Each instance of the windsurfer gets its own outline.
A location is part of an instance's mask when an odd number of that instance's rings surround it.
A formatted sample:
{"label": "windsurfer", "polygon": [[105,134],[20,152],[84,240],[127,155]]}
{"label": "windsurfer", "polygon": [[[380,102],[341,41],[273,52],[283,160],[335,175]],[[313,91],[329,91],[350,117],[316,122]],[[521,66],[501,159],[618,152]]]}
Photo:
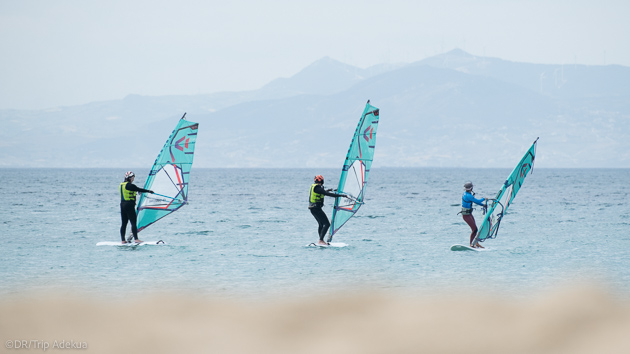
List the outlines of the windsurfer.
{"label": "windsurfer", "polygon": [[473,183],[469,181],[464,184],[465,190],[462,199],[462,209],[461,213],[465,222],[469,225],[472,231],[470,237],[470,246],[474,248],[484,248],[478,243],[474,246],[473,242],[478,230],[476,224],[475,220],[472,214],[473,210],[473,203],[483,206],[485,201],[487,204],[486,198],[475,198],[475,194],[473,191]]}
{"label": "windsurfer", "polygon": [[154,193],[153,191],[140,188],[133,184],[136,175],[130,171],[125,174],[125,178],[124,182],[120,184],[119,189],[121,200],[120,204],[122,224],[120,229],[121,239],[123,244],[128,243],[125,239],[125,234],[128,221],[131,223],[131,228],[134,239],[136,243],[141,243],[142,241],[138,239],[137,232],[137,217],[135,208],[136,206],[136,192],[145,193]]}
{"label": "windsurfer", "polygon": [[324,196],[328,196],[337,198],[344,197],[347,195],[332,193],[332,189],[326,190],[323,185],[324,183],[324,177],[321,175],[316,175],[314,181],[315,182],[311,185],[309,199],[309,208],[312,214],[318,222],[318,232],[319,238],[318,245],[327,245],[329,244],[323,240],[330,226],[330,222],[322,208],[324,205]]}

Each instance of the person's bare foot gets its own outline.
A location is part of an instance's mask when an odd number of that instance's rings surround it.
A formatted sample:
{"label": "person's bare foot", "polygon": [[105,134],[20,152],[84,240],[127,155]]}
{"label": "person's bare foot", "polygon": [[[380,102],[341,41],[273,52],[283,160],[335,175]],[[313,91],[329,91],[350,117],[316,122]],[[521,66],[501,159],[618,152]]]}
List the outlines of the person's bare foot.
{"label": "person's bare foot", "polygon": [[330,245],[326,242],[322,240],[321,240],[316,244],[323,246],[327,246]]}

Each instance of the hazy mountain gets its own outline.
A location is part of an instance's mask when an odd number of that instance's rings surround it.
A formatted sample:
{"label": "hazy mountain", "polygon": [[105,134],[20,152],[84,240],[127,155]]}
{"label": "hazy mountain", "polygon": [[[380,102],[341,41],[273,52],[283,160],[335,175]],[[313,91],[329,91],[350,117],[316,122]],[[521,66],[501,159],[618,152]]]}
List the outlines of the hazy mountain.
{"label": "hazy mountain", "polygon": [[427,65],[439,68],[446,68],[474,75],[491,77],[498,80],[513,83],[539,93],[557,98],[567,98],[576,99],[596,97],[622,96],[627,98],[630,94],[630,68],[617,65],[599,66],[591,66],[571,64],[552,65],[521,63],[507,61],[495,58],[477,57],[458,49],[449,52],[422,60],[410,65]]}
{"label": "hazy mountain", "polygon": [[346,89],[370,76],[370,72],[359,68],[336,61],[328,57],[324,57],[310,65],[295,75],[290,78],[281,78],[274,80],[262,88],[263,91],[278,93],[278,96],[282,96],[289,97],[298,94],[320,94],[324,95],[336,93]]}
{"label": "hazy mountain", "polygon": [[183,113],[188,112],[187,119],[201,123],[194,166],[205,167],[340,167],[367,98],[382,110],[374,166],[433,166],[512,167],[535,138],[540,136],[538,167],[630,167],[630,87],[622,84],[630,79],[630,68],[618,66],[547,65],[510,62],[494,58],[475,57],[459,49],[407,65],[382,65],[361,69],[327,58],[320,59],[292,77],[274,80],[259,90],[202,95],[150,97],[131,95],[121,100],[35,111],[0,110],[0,167],[150,167],[158,151]]}

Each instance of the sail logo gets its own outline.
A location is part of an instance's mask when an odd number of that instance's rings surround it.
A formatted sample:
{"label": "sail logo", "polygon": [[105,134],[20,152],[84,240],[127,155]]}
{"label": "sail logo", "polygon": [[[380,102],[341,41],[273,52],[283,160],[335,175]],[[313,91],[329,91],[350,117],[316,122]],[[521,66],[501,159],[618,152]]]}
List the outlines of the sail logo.
{"label": "sail logo", "polygon": [[[184,150],[184,148],[188,150],[190,138],[184,137],[182,137],[182,138],[176,141],[175,144],[175,148],[183,152]],[[184,146],[180,145],[183,141],[184,142]],[[185,143],[184,141],[185,139]]]}
{"label": "sail logo", "polygon": [[[374,127],[370,126],[364,130],[364,134],[363,135],[366,142],[369,142],[373,137],[373,128]],[[369,132],[369,137],[368,134],[368,130]]]}
{"label": "sail logo", "polygon": [[526,163],[522,165],[521,171],[520,178],[525,178],[529,170],[530,164],[528,163]]}
{"label": "sail logo", "polygon": [[172,149],[173,148],[177,149],[185,154],[192,154],[192,152],[186,152],[183,150],[189,150],[190,146],[190,149],[194,149],[194,142],[190,145],[190,140],[191,138],[187,136],[184,136],[177,140],[176,140],[169,150],[169,152],[171,156],[171,162],[175,163],[176,162],[176,158]]}

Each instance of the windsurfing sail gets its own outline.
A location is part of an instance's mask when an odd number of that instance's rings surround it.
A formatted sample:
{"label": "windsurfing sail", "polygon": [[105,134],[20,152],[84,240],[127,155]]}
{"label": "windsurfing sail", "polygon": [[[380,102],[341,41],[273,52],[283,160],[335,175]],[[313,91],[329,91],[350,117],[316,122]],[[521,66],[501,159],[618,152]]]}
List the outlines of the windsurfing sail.
{"label": "windsurfing sail", "polygon": [[337,193],[347,195],[349,198],[336,198],[333,210],[330,234],[327,241],[330,242],[333,236],[359,209],[362,204],[364,204],[365,190],[374,154],[376,134],[379,118],[379,109],[370,105],[370,101],[368,100],[351,142],[342,170],[337,191]]}
{"label": "windsurfing sail", "polygon": [[192,165],[198,129],[198,123],[188,121],[184,119],[186,114],[184,114],[162,148],[156,159],[145,183],[144,189],[152,190],[155,194],[142,193],[138,202],[137,211],[138,216],[137,223],[138,231],[141,231],[158,220],[174,212],[187,203],[188,193],[189,177]]}
{"label": "windsurfing sail", "polygon": [[497,235],[501,221],[511,203],[520,189],[529,171],[532,170],[536,152],[537,138],[506,180],[501,188],[498,192],[494,200],[490,200],[487,211],[472,245],[477,245],[478,242],[482,242],[488,239],[494,239]]}

